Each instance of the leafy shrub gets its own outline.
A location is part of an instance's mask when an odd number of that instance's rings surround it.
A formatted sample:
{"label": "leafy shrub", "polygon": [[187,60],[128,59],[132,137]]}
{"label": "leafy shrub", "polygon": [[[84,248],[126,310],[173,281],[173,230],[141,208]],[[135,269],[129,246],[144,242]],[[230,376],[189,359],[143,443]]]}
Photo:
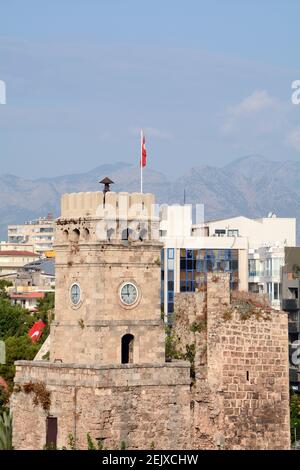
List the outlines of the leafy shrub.
{"label": "leafy shrub", "polygon": [[13,449],[12,444],[12,416],[8,411],[4,411],[0,416],[0,450],[11,450]]}

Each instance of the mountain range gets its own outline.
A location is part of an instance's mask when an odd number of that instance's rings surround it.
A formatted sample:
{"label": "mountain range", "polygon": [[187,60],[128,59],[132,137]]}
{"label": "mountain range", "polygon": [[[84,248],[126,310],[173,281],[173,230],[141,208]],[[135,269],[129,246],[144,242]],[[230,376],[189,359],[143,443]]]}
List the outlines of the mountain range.
{"label": "mountain range", "polygon": [[[297,217],[297,230],[299,234],[300,208],[300,162],[294,161],[286,161],[282,162],[269,160],[259,155],[252,155],[235,160],[221,168],[207,165],[192,168],[174,181],[170,181],[164,174],[147,168],[144,177],[144,192],[154,192],[158,203],[183,203],[185,191],[185,203],[204,203],[206,220],[242,215],[250,217],[259,217],[266,216],[270,211],[281,217]],[[120,162],[113,164],[105,164],[85,173],[68,175],[30,180],[11,175],[0,175],[0,239],[5,240],[7,236],[7,224],[19,223],[52,213],[55,217],[59,215],[60,195],[67,192],[90,191],[100,190],[99,180],[108,175],[115,183],[111,190],[118,191],[139,192],[140,184],[140,168]]]}

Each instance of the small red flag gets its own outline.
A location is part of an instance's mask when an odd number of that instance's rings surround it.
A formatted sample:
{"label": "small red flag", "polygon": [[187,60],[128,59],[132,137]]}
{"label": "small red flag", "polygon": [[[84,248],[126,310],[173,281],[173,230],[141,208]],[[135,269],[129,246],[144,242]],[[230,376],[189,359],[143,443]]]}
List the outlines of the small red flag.
{"label": "small red flag", "polygon": [[140,165],[143,167],[147,166],[146,165],[146,159],[147,155],[145,143],[145,135],[144,137],[143,132],[141,132],[141,156]]}
{"label": "small red flag", "polygon": [[41,319],[39,321],[34,323],[31,329],[29,330],[28,335],[31,338],[32,342],[37,342],[42,334],[42,332],[45,326],[46,326]]}

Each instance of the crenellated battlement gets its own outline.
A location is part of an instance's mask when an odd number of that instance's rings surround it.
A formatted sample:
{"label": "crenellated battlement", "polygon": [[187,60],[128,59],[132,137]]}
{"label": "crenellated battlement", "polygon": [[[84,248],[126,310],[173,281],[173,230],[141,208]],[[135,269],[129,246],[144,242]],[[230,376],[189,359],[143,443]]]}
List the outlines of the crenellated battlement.
{"label": "crenellated battlement", "polygon": [[73,242],[94,243],[98,241],[106,241],[111,242],[123,240],[135,241],[158,240],[159,236],[159,218],[156,214],[155,207],[155,199],[153,194],[130,193],[124,192],[117,193],[108,191],[107,193],[99,192],[86,192],[66,194],[62,196],[61,212],[61,216],[56,223],[57,227],[56,231],[55,242],[56,246],[68,242]]}
{"label": "crenellated battlement", "polygon": [[153,194],[131,193],[123,192],[117,193],[109,191],[105,194],[100,191],[95,192],[84,192],[64,194],[61,200],[61,218],[79,218],[88,217],[120,219],[124,219],[131,220],[137,218],[150,219],[155,218],[155,198]]}

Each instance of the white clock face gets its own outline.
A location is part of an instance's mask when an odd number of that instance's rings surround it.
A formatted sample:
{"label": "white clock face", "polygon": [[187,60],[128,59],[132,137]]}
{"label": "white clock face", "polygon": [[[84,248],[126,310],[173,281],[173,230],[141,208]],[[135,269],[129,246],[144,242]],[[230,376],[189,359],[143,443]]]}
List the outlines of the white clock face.
{"label": "white clock face", "polygon": [[125,283],[121,288],[120,292],[120,296],[122,303],[129,306],[134,304],[136,301],[138,297],[138,292],[137,288],[134,284],[130,283]]}
{"label": "white clock face", "polygon": [[79,303],[81,295],[80,288],[79,284],[73,284],[71,287],[70,294],[71,302],[74,304],[72,305],[76,305]]}

